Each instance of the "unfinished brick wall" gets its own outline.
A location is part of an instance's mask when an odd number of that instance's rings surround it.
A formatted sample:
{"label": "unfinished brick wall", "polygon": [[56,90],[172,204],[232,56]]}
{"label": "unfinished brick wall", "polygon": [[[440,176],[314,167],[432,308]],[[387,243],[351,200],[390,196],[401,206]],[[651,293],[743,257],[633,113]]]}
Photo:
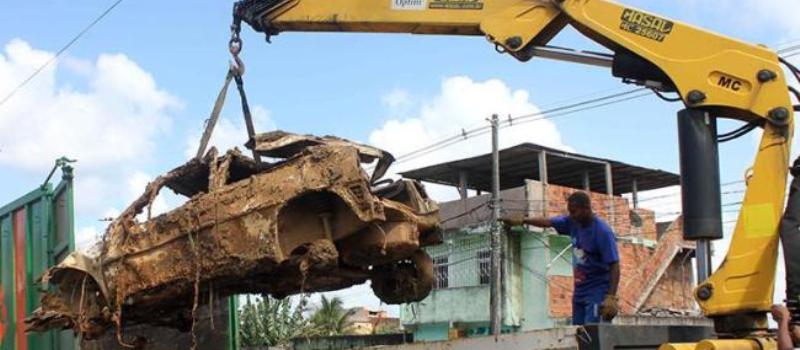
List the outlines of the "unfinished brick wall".
{"label": "unfinished brick wall", "polygon": [[664,274],[650,295],[640,309],[642,311],[653,309],[686,310],[690,310],[695,307],[692,284],[693,274],[691,260],[684,255],[674,259],[670,267]]}
{"label": "unfinished brick wall", "polygon": [[573,278],[570,276],[549,276],[549,300],[550,316],[554,318],[560,318],[571,317],[572,313],[572,297],[574,290]]}
{"label": "unfinished brick wall", "polygon": [[[625,236],[638,235],[642,232],[647,232],[655,238],[655,220],[650,221],[644,220],[642,224],[649,226],[632,227],[631,220],[631,210],[627,199],[622,197],[616,196],[610,197],[606,194],[591,192],[589,193],[592,203],[592,208],[595,214],[609,224],[618,236]],[[576,189],[553,185],[548,185],[547,190],[547,217],[565,214],[567,213],[567,199],[572,193],[580,191]],[[637,210],[637,213],[642,213],[646,218],[652,216],[653,211],[645,210]],[[613,204],[613,216],[610,212]]]}
{"label": "unfinished brick wall", "polygon": [[[691,243],[683,241],[681,220],[677,219],[662,237],[655,248],[622,240],[617,243],[620,256],[621,280],[618,294],[620,301],[621,314],[632,314],[650,309],[692,310],[694,306],[692,295],[692,276],[691,259],[686,258],[684,250],[693,248]],[[573,280],[568,276],[550,276],[549,298],[550,302],[550,315],[555,318],[570,317]]]}
{"label": "unfinished brick wall", "polygon": [[[617,242],[620,258],[621,280],[618,294],[620,298],[620,308],[626,313],[632,313],[636,300],[640,295],[642,289],[634,290],[622,289],[630,281],[636,279],[643,279],[641,272],[649,262],[654,250],[643,245],[626,242]],[[573,290],[573,278],[570,276],[549,276],[550,315],[555,318],[566,317],[570,317],[572,313],[571,305]]]}
{"label": "unfinished brick wall", "polygon": [[655,308],[662,309],[691,310],[696,308],[693,296],[693,287],[694,271],[692,265],[691,258],[687,256],[695,246],[694,242],[686,241],[682,239],[682,219],[678,218],[670,226],[662,236],[662,241],[678,245],[681,249],[654,288],[651,294],[642,305],[640,310],[645,310]]}
{"label": "unfinished brick wall", "polygon": [[[631,219],[631,228],[630,235],[654,241],[658,239],[657,227],[656,225],[655,212],[651,210],[639,208],[630,211],[628,216],[635,216],[640,221],[636,223]],[[633,212],[633,215],[629,214]]]}

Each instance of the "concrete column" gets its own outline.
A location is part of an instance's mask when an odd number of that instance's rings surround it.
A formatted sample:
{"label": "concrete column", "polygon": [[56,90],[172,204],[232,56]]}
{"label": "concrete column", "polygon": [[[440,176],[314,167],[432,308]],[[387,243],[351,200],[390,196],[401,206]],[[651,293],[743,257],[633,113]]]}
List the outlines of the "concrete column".
{"label": "concrete column", "polygon": [[584,191],[588,192],[592,191],[591,190],[590,176],[588,171],[584,171],[583,176],[583,187]]}
{"label": "concrete column", "polygon": [[541,216],[548,216],[548,184],[547,157],[547,151],[541,151],[538,155],[538,159],[539,167],[538,171],[542,189],[541,196],[539,203],[541,203]]}
{"label": "concrete column", "polygon": [[465,171],[459,171],[459,180],[458,186],[459,194],[461,199],[465,199],[467,198],[468,184],[468,173]]}
{"label": "concrete column", "polygon": [[612,168],[610,163],[606,163],[605,168],[606,186],[608,198],[608,210],[609,224],[613,227],[615,223],[615,211],[613,199],[614,194],[613,183],[613,179]]}
{"label": "concrete column", "polygon": [[638,204],[638,182],[636,178],[633,178],[632,183],[632,201],[633,209],[637,209],[639,208]]}
{"label": "concrete column", "polygon": [[492,138],[492,216],[491,250],[491,265],[492,269],[490,297],[490,306],[491,310],[490,317],[491,333],[496,337],[500,336],[502,325],[502,273],[501,264],[502,250],[501,227],[499,223],[500,213],[500,186],[499,155],[499,120],[496,114],[491,118]]}
{"label": "concrete column", "polygon": [[461,170],[463,171],[459,171],[458,188],[459,194],[464,210],[468,210],[467,206],[468,188],[467,189],[468,183],[468,172]]}

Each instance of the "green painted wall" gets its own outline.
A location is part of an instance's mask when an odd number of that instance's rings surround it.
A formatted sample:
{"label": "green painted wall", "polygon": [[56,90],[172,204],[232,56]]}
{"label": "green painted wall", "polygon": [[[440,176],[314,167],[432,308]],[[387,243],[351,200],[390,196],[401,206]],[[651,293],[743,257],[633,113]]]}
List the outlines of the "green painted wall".
{"label": "green painted wall", "polygon": [[[513,231],[504,242],[506,254],[504,285],[504,326],[508,329],[532,330],[553,327],[556,321],[549,317],[549,276],[572,276],[572,255],[569,249],[559,256],[562,251],[570,245],[569,237],[521,229]],[[477,261],[474,257],[475,252],[488,247],[488,234],[475,232],[469,232],[451,233],[445,238],[447,243],[427,249],[433,257],[445,255],[449,256],[449,288],[433,290],[429,297],[419,303],[409,304],[401,306],[401,322],[405,325],[429,332],[434,332],[428,325],[446,323],[452,321],[455,328],[468,329],[467,324],[475,324],[473,331],[479,332],[479,323],[485,323],[489,318],[489,285],[479,285],[479,270]],[[469,307],[464,307],[464,300],[469,300]]]}
{"label": "green painted wall", "polygon": [[421,324],[453,322],[483,322],[489,319],[489,286],[478,286],[435,290],[425,299],[419,303],[405,304],[401,307],[401,320],[403,324]]}
{"label": "green painted wall", "polygon": [[547,278],[547,265],[549,261],[550,250],[545,243],[546,239],[541,232],[524,231],[519,233],[521,254],[520,261],[523,270],[522,279],[523,301],[521,330],[529,330],[553,327],[553,323],[549,315],[549,298]]}
{"label": "green painted wall", "polygon": [[[467,331],[467,334],[484,334],[484,328],[488,327],[490,296],[489,284],[480,284],[480,265],[477,252],[489,250],[490,240],[485,227],[478,227],[468,231],[450,232],[445,235],[445,243],[437,246],[426,248],[427,252],[434,258],[447,255],[448,289],[434,289],[427,298],[420,302],[401,306],[401,323],[422,333],[423,338],[441,338],[447,336],[447,329],[442,329],[441,324],[451,324],[456,328]],[[505,236],[503,242],[505,254],[503,267],[504,271],[503,292],[505,297],[503,301],[504,315],[503,324],[504,330],[510,331],[521,327],[524,307],[527,297],[522,277],[527,274],[520,260],[523,255],[520,243],[522,238],[516,235]],[[419,339],[415,331],[415,339]]]}
{"label": "green painted wall", "polygon": [[414,338],[415,342],[420,341],[444,341],[448,340],[449,334],[449,323],[443,322],[444,323],[420,324],[414,332]]}
{"label": "green painted wall", "polygon": [[571,238],[567,236],[557,235],[549,235],[547,238],[550,248],[549,252],[550,266],[548,273],[548,275],[567,276],[572,276],[573,272],[572,259]]}

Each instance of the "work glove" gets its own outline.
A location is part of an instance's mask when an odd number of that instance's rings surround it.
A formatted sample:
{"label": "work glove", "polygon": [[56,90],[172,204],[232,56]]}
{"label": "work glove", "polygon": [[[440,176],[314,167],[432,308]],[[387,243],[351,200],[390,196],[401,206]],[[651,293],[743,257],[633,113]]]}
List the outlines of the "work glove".
{"label": "work glove", "polygon": [[618,312],[618,300],[617,295],[607,294],[601,306],[600,315],[604,321],[609,322],[613,320],[617,316]]}

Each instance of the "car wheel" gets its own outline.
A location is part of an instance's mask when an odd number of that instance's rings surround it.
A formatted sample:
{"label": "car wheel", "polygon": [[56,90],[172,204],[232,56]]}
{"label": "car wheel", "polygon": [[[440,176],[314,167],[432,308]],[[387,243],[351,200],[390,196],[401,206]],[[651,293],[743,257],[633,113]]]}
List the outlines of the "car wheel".
{"label": "car wheel", "polygon": [[409,257],[389,264],[374,266],[372,271],[371,286],[376,296],[384,302],[388,304],[397,304],[420,301],[427,297],[432,289],[434,284],[433,267],[433,262],[429,255],[422,250],[418,250]]}

